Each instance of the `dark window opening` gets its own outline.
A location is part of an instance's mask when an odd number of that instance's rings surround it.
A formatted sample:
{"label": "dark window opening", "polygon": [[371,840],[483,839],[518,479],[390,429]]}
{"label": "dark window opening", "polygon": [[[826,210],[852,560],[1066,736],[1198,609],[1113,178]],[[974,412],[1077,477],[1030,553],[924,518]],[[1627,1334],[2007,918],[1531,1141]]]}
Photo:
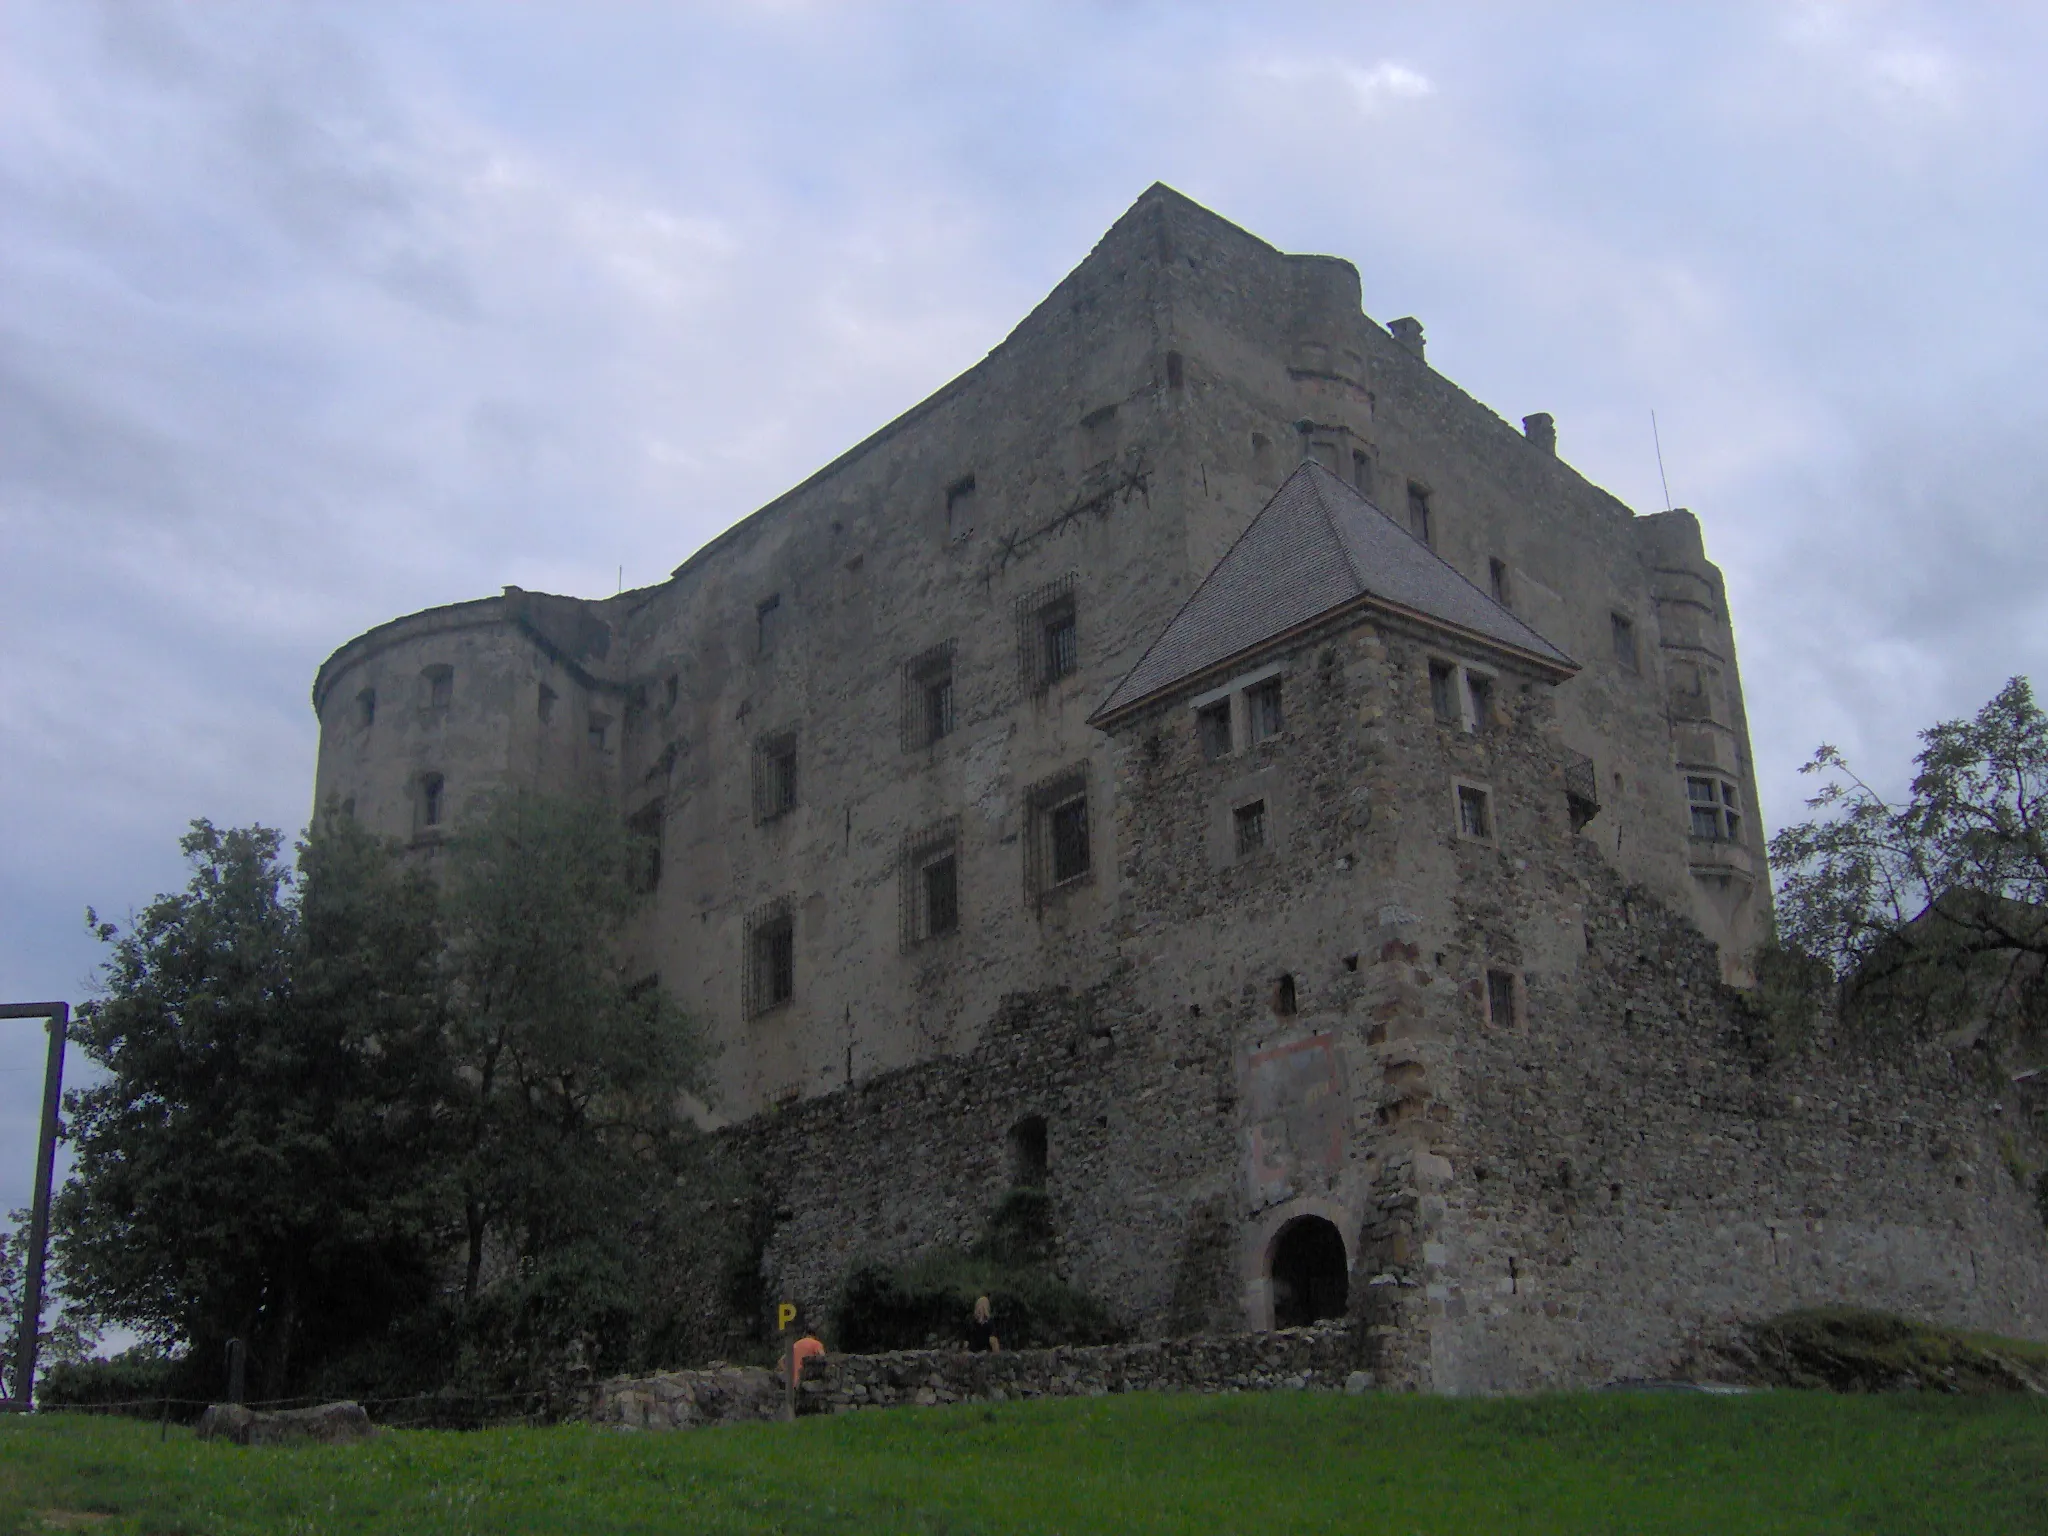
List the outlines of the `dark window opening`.
{"label": "dark window opening", "polygon": [[926,683],[923,690],[926,739],[928,743],[936,741],[951,733],[954,727],[953,679],[948,676]]}
{"label": "dark window opening", "polygon": [[420,802],[421,824],[426,827],[433,827],[441,824],[443,817],[445,780],[441,774],[422,775],[420,782]]}
{"label": "dark window opening", "polygon": [[1491,594],[1495,602],[1504,608],[1511,607],[1512,594],[1510,572],[1505,562],[1497,558],[1489,560],[1489,570]]}
{"label": "dark window opening", "polygon": [[791,812],[797,805],[798,787],[797,741],[793,734],[785,734],[762,741],[756,749],[754,795],[756,821],[764,823]]}
{"label": "dark window opening", "polygon": [[600,713],[594,713],[589,716],[587,726],[587,737],[589,745],[593,750],[602,751],[607,749],[609,742],[609,727],[611,722],[609,717]]}
{"label": "dark window opening", "polygon": [[779,913],[759,923],[752,936],[751,966],[753,986],[753,1006],[749,1012],[757,1015],[788,1003],[794,996],[794,960],[793,923],[787,913]]}
{"label": "dark window opening", "polygon": [[665,681],[665,698],[666,706],[673,711],[679,701],[679,674],[670,674]]}
{"label": "dark window opening", "polygon": [[1282,1016],[1294,1016],[1298,1011],[1298,999],[1295,979],[1291,973],[1281,975],[1277,981],[1274,994],[1273,1009],[1276,1014]]}
{"label": "dark window opening", "polygon": [[1098,408],[1082,417],[1081,422],[1083,468],[1092,467],[1113,457],[1117,444],[1118,405],[1110,404]]}
{"label": "dark window opening", "polygon": [[358,727],[364,729],[369,728],[374,722],[376,711],[376,691],[372,688],[365,688],[356,697]]}
{"label": "dark window opening", "polygon": [[1449,663],[1430,661],[1429,666],[1429,677],[1432,707],[1437,721],[1458,724],[1461,720],[1456,693],[1456,668]]}
{"label": "dark window opening", "polygon": [[1494,722],[1494,687],[1491,679],[1467,672],[1467,683],[1472,712],[1472,724],[1475,731],[1484,731],[1490,729]]}
{"label": "dark window opening", "polygon": [[972,531],[969,521],[973,513],[977,488],[975,476],[969,475],[958,480],[948,487],[945,494],[946,525],[949,536],[960,536]]}
{"label": "dark window opening", "polygon": [[342,801],[341,808],[342,816],[351,820],[355,819],[356,809],[356,801],[354,797],[348,797]]}
{"label": "dark window opening", "polygon": [[658,799],[651,802],[629,819],[628,826],[635,840],[631,877],[633,888],[644,895],[658,889],[663,867],[663,848],[665,813],[665,801]]}
{"label": "dark window opening", "polygon": [[957,858],[950,854],[925,866],[922,871],[926,937],[938,937],[955,931],[959,924]]}
{"label": "dark window opening", "polygon": [[442,664],[425,668],[421,674],[422,684],[421,702],[428,708],[435,711],[446,711],[452,703],[452,667]]}
{"label": "dark window opening", "polygon": [[1516,1001],[1516,982],[1513,973],[1502,970],[1487,970],[1486,975],[1488,1021],[1495,1026],[1508,1027],[1519,1022]]}
{"label": "dark window opening", "polygon": [[1047,1122],[1043,1116],[1033,1115],[1022,1119],[1012,1126],[1006,1137],[1010,1180],[1013,1187],[1026,1188],[1043,1188],[1047,1180],[1048,1162]]}
{"label": "dark window opening", "polygon": [[1086,875],[1090,867],[1090,857],[1087,803],[1085,796],[1079,796],[1051,808],[1048,819],[1051,858],[1050,862],[1053,884],[1059,885]]}
{"label": "dark window opening", "polygon": [[537,706],[538,716],[542,724],[551,724],[557,694],[553,689],[542,684],[539,689]]}
{"label": "dark window opening", "polygon": [[1688,777],[1687,788],[1692,836],[1719,841],[1739,841],[1741,821],[1737,787],[1732,783],[1712,778]]}
{"label": "dark window opening", "polygon": [[1228,698],[1208,705],[1197,711],[1197,734],[1204,759],[1211,761],[1230,755],[1232,748],[1231,707]]}
{"label": "dark window opening", "polygon": [[1275,1238],[1269,1267],[1275,1327],[1288,1328],[1345,1316],[1348,1306],[1348,1265],[1343,1239],[1336,1226],[1324,1218],[1306,1215],[1287,1224]]}
{"label": "dark window opening", "polygon": [[1179,351],[1169,351],[1166,357],[1166,370],[1167,386],[1169,390],[1178,391],[1184,387],[1184,359]]}
{"label": "dark window opening", "polygon": [[1489,797],[1486,791],[1475,787],[1460,785],[1457,790],[1459,831],[1467,837],[1485,839],[1492,837]]}
{"label": "dark window opening", "polygon": [[1041,623],[1043,681],[1049,684],[1069,676],[1077,670],[1078,654],[1075,614],[1072,603],[1068,602],[1043,616]]}
{"label": "dark window opening", "polygon": [[1412,482],[1407,486],[1409,525],[1411,534],[1424,544],[1433,547],[1433,536],[1430,493],[1418,484]]}
{"label": "dark window opening", "polygon": [[1628,617],[1617,613],[1611,615],[1612,650],[1616,662],[1625,669],[1632,672],[1639,671],[1639,659],[1634,624]]}
{"label": "dark window opening", "polygon": [[761,600],[757,605],[757,654],[768,655],[774,650],[780,638],[783,615],[779,592]]}
{"label": "dark window opening", "polygon": [[952,732],[955,725],[954,642],[948,641],[925,652],[906,663],[903,672],[903,708],[902,734],[904,750],[915,750],[932,745]]}
{"label": "dark window opening", "polygon": [[1262,478],[1269,474],[1272,466],[1271,441],[1264,433],[1253,432],[1250,437],[1250,443],[1254,472]]}
{"label": "dark window opening", "polygon": [[1372,458],[1362,450],[1354,450],[1352,456],[1354,485],[1361,494],[1369,498],[1374,495],[1374,468]]}
{"label": "dark window opening", "polygon": [[1275,678],[1246,690],[1249,720],[1249,738],[1254,745],[1281,735],[1285,727],[1281,679]]}
{"label": "dark window opening", "polygon": [[1265,801],[1261,799],[1235,809],[1233,815],[1236,856],[1241,859],[1258,852],[1265,846]]}

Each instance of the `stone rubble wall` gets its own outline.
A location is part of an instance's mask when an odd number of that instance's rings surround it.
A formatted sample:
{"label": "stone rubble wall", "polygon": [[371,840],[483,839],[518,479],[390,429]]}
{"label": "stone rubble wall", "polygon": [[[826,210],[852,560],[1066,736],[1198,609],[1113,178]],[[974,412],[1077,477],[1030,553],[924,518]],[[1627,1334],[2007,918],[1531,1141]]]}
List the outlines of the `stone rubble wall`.
{"label": "stone rubble wall", "polygon": [[[797,1409],[804,1416],[881,1408],[1152,1391],[1208,1393],[1288,1390],[1365,1391],[1377,1384],[1371,1372],[1362,1368],[1365,1338],[1353,1323],[1336,1323],[1274,1332],[1102,1346],[1073,1346],[973,1354],[955,1350],[900,1351],[877,1355],[828,1355],[807,1363]],[[608,1381],[599,1388],[589,1417],[594,1424],[621,1429],[671,1429],[776,1418],[783,1405],[778,1376],[767,1370],[727,1366]]]}

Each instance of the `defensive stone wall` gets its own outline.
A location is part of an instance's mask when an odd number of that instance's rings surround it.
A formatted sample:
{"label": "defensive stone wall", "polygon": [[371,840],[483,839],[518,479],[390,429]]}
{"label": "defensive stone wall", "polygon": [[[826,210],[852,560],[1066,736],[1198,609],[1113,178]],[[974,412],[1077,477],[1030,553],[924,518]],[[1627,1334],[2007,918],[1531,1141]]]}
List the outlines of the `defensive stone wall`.
{"label": "defensive stone wall", "polygon": [[[829,1355],[806,1362],[796,1409],[804,1415],[884,1408],[1155,1391],[1207,1393],[1285,1390],[1370,1390],[1376,1382],[1366,1365],[1367,1330],[1348,1322],[1274,1332],[1132,1344],[1018,1350],[974,1355],[960,1350],[901,1351],[877,1355]],[[771,1371],[726,1366],[607,1381],[596,1392],[589,1419],[601,1428],[670,1429],[775,1418],[784,1404],[780,1378]]]}

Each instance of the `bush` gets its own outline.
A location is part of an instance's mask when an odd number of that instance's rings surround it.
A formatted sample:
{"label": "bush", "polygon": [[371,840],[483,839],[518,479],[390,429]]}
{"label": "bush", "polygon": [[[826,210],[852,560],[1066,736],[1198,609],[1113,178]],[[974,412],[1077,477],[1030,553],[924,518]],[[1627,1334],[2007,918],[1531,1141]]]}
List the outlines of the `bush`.
{"label": "bush", "polygon": [[[112,1411],[153,1419],[159,1414],[164,1398],[189,1398],[199,1387],[189,1359],[138,1346],[111,1358],[53,1362],[40,1375],[37,1394],[38,1407]],[[173,1417],[195,1417],[198,1410],[174,1409]]]}
{"label": "bush", "polygon": [[835,1347],[855,1353],[959,1344],[966,1339],[976,1298],[990,1296],[995,1332],[1006,1348],[1114,1342],[1121,1333],[1102,1304],[1039,1266],[1008,1264],[989,1254],[946,1249],[900,1265],[869,1264],[852,1270],[844,1284],[832,1319]]}

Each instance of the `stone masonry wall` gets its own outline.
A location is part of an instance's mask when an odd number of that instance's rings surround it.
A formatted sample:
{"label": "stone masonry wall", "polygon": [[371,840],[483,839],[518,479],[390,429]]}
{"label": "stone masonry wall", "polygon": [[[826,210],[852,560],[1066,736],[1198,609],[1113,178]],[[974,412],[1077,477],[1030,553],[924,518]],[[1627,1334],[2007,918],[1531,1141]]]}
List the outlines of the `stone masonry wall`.
{"label": "stone masonry wall", "polygon": [[[1006,1351],[979,1355],[956,1350],[903,1351],[877,1355],[828,1355],[807,1363],[798,1396],[798,1414],[834,1413],[876,1408],[1103,1395],[1135,1391],[1215,1392],[1289,1390],[1368,1390],[1376,1384],[1372,1373],[1362,1366],[1363,1334],[1355,1325],[1339,1323],[1277,1332],[1133,1344]],[[779,1377],[767,1371],[725,1367],[608,1381],[599,1388],[589,1418],[602,1428],[661,1429],[774,1418],[783,1406]]]}

